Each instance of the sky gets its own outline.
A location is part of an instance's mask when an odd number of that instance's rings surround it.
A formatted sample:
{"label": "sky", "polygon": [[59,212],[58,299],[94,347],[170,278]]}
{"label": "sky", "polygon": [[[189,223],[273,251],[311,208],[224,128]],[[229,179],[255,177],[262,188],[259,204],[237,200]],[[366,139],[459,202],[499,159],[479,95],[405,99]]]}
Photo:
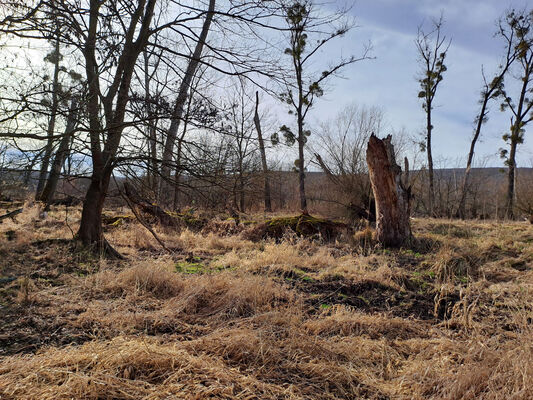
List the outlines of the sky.
{"label": "sky", "polygon": [[[448,67],[437,93],[433,113],[433,154],[437,167],[451,167],[464,166],[473,131],[473,122],[479,107],[478,103],[482,80],[481,71],[482,65],[488,76],[497,69],[503,50],[503,42],[494,36],[498,19],[511,7],[521,9],[529,5],[527,0],[356,0],[351,12],[356,19],[357,26],[330,50],[331,54],[358,54],[364,43],[371,42],[373,59],[359,62],[348,67],[342,73],[343,78],[334,82],[327,93],[317,104],[311,117],[318,121],[334,116],[342,104],[354,103],[382,107],[390,130],[405,128],[408,133],[416,136],[423,132],[425,115],[417,95],[420,89],[416,78],[418,69],[415,41],[418,25],[425,23],[425,28],[430,29],[432,18],[439,18],[442,11],[444,18],[443,33],[452,40],[445,63]],[[509,114],[500,112],[497,103],[493,103],[489,119],[483,130],[481,142],[477,146],[476,157],[477,165],[502,166],[503,162],[499,157],[499,148],[506,147],[501,135],[509,128],[510,122]],[[518,165],[524,167],[533,166],[533,125],[526,128],[525,143],[519,148]],[[508,92],[512,95],[513,84],[507,83]]]}

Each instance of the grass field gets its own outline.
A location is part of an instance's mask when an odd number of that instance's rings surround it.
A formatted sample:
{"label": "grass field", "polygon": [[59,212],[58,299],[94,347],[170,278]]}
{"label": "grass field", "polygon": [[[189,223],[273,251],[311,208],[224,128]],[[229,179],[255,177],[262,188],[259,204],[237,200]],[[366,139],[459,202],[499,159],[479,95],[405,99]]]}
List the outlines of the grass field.
{"label": "grass field", "polygon": [[80,211],[55,210],[44,220],[38,220],[36,208],[29,209],[12,221],[4,221],[0,228],[0,399],[469,399],[533,399],[533,225],[528,223],[478,222],[413,219],[413,230],[416,241],[410,249],[387,250],[375,247],[365,231],[331,244],[287,234],[282,241],[247,241],[233,221],[219,221],[209,233],[155,229],[172,254],[163,250],[147,230],[135,222],[121,221],[107,228],[106,237],[127,259],[118,261],[104,260],[79,247],[72,241]]}

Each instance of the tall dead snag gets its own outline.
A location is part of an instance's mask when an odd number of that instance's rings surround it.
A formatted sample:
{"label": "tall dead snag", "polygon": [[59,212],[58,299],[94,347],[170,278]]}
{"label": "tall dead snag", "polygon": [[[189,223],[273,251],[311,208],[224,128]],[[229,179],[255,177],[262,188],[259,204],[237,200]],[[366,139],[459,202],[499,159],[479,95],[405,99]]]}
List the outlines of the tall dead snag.
{"label": "tall dead snag", "polygon": [[372,134],[369,140],[366,154],[370,180],[376,202],[376,240],[384,246],[396,247],[401,246],[409,242],[411,238],[410,217],[410,210],[411,190],[401,179],[401,168],[397,165],[394,152],[394,148],[391,142],[392,138],[390,134],[384,139],[380,139]]}

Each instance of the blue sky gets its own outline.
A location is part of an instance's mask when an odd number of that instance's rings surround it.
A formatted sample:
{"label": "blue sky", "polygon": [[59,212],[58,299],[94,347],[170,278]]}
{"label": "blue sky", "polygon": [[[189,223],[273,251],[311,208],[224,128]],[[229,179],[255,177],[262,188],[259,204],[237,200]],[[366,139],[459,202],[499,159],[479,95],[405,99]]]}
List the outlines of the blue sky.
{"label": "blue sky", "polygon": [[[416,76],[418,71],[416,50],[414,42],[418,26],[425,21],[428,28],[432,18],[438,18],[442,11],[445,19],[444,32],[452,40],[446,63],[448,69],[436,98],[434,113],[434,159],[449,166],[463,166],[471,139],[482,81],[481,70],[482,65],[488,76],[497,68],[502,52],[503,43],[494,36],[497,19],[512,7],[520,9],[528,5],[528,1],[468,0],[357,0],[352,10],[358,26],[330,51],[334,54],[357,53],[364,42],[372,41],[374,59],[354,64],[342,72],[345,79],[335,81],[330,89],[313,111],[312,119],[321,120],[333,116],[341,104],[353,102],[361,104],[380,106],[385,112],[389,127],[397,129],[404,127],[412,135],[422,132],[424,124],[424,114],[417,96],[419,88]],[[509,114],[499,112],[498,104],[493,103],[489,120],[484,128],[482,141],[477,148],[476,155],[478,162],[485,159],[488,166],[501,166],[503,161],[498,156],[498,148],[506,146],[501,137],[509,126]],[[533,125],[527,128],[525,144],[520,147],[518,161],[520,166],[533,166]],[[509,82],[507,86],[511,96],[513,87]]]}

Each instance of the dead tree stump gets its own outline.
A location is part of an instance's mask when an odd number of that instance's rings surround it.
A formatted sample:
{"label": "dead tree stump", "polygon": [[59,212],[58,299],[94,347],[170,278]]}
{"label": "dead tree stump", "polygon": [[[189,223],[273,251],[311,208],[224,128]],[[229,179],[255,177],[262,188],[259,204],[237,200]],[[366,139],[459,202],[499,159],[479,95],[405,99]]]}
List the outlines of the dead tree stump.
{"label": "dead tree stump", "polygon": [[411,189],[406,182],[402,182],[401,168],[397,166],[391,134],[384,139],[380,139],[371,134],[366,152],[370,178],[376,206],[376,240],[385,247],[398,247],[409,243],[411,239],[410,214]]}

